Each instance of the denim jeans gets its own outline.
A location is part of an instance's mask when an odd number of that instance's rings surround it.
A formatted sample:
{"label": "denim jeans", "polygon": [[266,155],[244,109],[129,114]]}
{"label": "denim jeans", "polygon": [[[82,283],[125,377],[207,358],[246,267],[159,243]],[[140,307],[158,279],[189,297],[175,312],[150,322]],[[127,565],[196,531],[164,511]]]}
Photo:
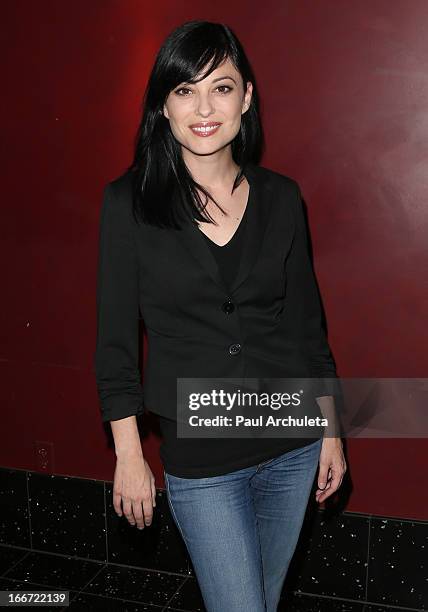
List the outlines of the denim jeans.
{"label": "denim jeans", "polygon": [[199,478],[183,478],[164,473],[168,503],[174,520],[182,536],[190,556],[203,597],[207,612],[276,612],[286,574],[298,540],[318,465],[322,442],[321,438],[305,446],[292,450],[272,459],[253,466],[218,476]]}

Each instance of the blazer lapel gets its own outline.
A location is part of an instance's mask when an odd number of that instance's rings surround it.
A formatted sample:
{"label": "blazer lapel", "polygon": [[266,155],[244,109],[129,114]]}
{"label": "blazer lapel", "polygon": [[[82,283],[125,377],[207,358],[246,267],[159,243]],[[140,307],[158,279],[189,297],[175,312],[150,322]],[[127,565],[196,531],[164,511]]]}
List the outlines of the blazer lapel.
{"label": "blazer lapel", "polygon": [[244,173],[250,185],[250,195],[247,223],[247,231],[245,234],[239,266],[237,274],[231,286],[231,291],[233,292],[245,281],[256,261],[261,249],[271,209],[271,189],[262,173],[256,165],[248,165]]}
{"label": "blazer lapel", "polygon": [[[264,236],[271,207],[271,188],[262,173],[256,165],[250,164],[244,169],[244,174],[248,181],[250,188],[247,215],[247,226],[237,275],[231,287],[231,292],[235,291],[245,280],[255,263],[260,250]],[[188,223],[177,233],[177,237],[190,254],[206,271],[223,292],[229,295],[229,291],[222,277],[215,258],[201,231],[196,224]]]}

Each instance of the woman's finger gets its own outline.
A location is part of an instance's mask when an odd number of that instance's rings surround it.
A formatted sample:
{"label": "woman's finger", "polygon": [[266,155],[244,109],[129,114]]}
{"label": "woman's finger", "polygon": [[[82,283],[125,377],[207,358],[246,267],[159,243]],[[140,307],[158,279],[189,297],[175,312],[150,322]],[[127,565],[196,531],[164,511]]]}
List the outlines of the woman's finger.
{"label": "woman's finger", "polygon": [[151,525],[153,516],[152,493],[151,495],[151,491],[150,494],[143,497],[143,502],[142,500],[143,505],[144,519],[145,523],[147,526]]}
{"label": "woman's finger", "polygon": [[113,492],[113,505],[114,509],[118,516],[122,516],[122,509],[121,505],[122,499],[120,493]]}
{"label": "woman's finger", "polygon": [[133,514],[131,500],[129,499],[123,499],[122,497],[123,514],[127,519],[130,524],[133,525],[135,524],[135,518]]}
{"label": "woman's finger", "polygon": [[151,487],[152,487],[152,506],[155,507],[156,505],[156,491],[155,480],[153,479]]}
{"label": "woman's finger", "polygon": [[332,476],[329,482],[327,487],[318,495],[317,491],[317,501],[320,502],[324,501],[334,493],[339,487],[342,481],[343,473],[341,469],[336,470],[332,467]]}
{"label": "woman's finger", "polygon": [[136,523],[138,529],[143,529],[144,527],[144,518],[142,508],[141,501],[135,501],[135,499],[132,503],[132,508],[134,519]]}

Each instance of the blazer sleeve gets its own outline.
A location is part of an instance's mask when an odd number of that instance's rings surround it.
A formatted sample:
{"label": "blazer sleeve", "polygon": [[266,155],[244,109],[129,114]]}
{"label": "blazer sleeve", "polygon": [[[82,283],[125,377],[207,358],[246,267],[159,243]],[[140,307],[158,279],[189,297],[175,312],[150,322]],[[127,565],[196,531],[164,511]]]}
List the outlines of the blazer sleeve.
{"label": "blazer sleeve", "polygon": [[[293,207],[295,226],[295,233],[291,249],[286,266],[286,304],[288,308],[288,314],[293,327],[292,336],[297,333],[297,340],[301,345],[306,356],[311,378],[322,379],[330,379],[337,378],[336,368],[327,339],[322,320],[321,302],[309,254],[308,243],[308,231],[304,215],[301,192],[298,184],[294,180],[295,194],[293,201]],[[330,380],[317,380],[312,387],[317,397],[333,394],[338,391],[337,381]]]}
{"label": "blazer sleeve", "polygon": [[132,232],[130,208],[124,198],[116,198],[113,185],[109,184],[104,189],[100,218],[96,298],[97,308],[97,331],[94,365],[97,388],[101,409],[102,421],[116,420],[143,413],[143,404],[141,378],[139,368],[139,308],[138,269],[135,243]]}

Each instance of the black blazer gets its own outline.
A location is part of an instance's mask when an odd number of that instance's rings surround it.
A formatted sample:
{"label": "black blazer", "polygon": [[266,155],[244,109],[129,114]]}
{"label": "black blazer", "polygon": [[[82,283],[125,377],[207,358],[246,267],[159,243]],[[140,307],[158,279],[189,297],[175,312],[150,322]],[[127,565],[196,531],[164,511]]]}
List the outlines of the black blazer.
{"label": "black blazer", "polygon": [[[250,186],[247,215],[248,229],[239,270],[230,292],[225,286],[210,248],[197,225],[190,223],[182,230],[156,228],[148,225],[137,225],[132,216],[131,184],[130,175],[126,173],[106,186],[101,210],[97,290],[97,335],[94,365],[103,422],[149,411],[172,418],[176,417],[176,377],[336,377],[335,366],[322,324],[320,300],[308,252],[307,231],[298,184],[291,178],[260,166],[250,164],[244,172]],[[139,322],[142,317],[147,332],[148,350],[141,383],[139,364]],[[330,394],[321,387],[319,395]]]}

